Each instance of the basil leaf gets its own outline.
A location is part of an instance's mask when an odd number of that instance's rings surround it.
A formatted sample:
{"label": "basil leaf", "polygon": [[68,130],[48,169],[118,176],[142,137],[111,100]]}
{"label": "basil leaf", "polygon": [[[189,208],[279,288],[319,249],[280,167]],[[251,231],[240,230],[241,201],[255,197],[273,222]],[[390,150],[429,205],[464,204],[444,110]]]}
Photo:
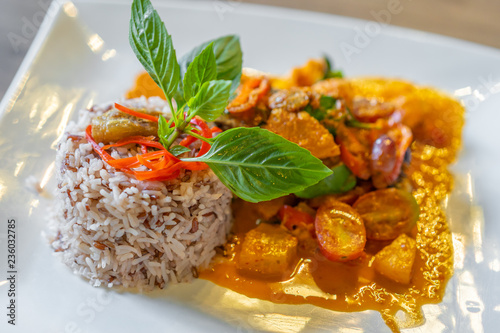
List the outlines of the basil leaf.
{"label": "basil leaf", "polygon": [[320,106],[322,109],[326,110],[330,110],[334,108],[336,103],[336,99],[333,97],[325,95],[322,95],[319,100]]}
{"label": "basil leaf", "polygon": [[188,103],[189,108],[188,115],[189,119],[196,114],[206,121],[213,121],[219,117],[224,111],[229,97],[231,81],[217,80],[215,81],[205,82],[195,97],[190,99]]}
{"label": "basil leaf", "polygon": [[166,147],[168,138],[172,133],[175,129],[176,128],[170,127],[171,121],[167,122],[165,118],[161,115],[160,114],[158,121],[158,136],[160,140],[160,143]]}
{"label": "basil leaf", "polygon": [[327,112],[323,109],[322,108],[314,109],[309,103],[304,109],[307,113],[317,120],[320,121],[324,120],[327,114]]}
{"label": "basil leaf", "polygon": [[180,145],[177,145],[172,147],[168,150],[175,156],[178,156],[184,153],[192,151],[188,148]]}
{"label": "basil leaf", "polygon": [[322,95],[319,100],[319,104],[320,104],[319,108],[315,109],[309,104],[304,108],[304,112],[305,111],[311,115],[311,116],[319,121],[321,121],[325,119],[329,113],[329,111],[336,108],[336,101],[338,100],[330,96]]}
{"label": "basil leaf", "polygon": [[163,91],[168,98],[172,97],[180,81],[180,68],[177,62],[176,54],[171,37],[168,33],[163,22],[149,0],[134,0],[131,9],[131,15],[129,31],[129,42],[136,56],[148,73]]}
{"label": "basil leaf", "polygon": [[345,126],[363,129],[376,129],[380,130],[381,128],[381,127],[373,123],[369,123],[361,122],[355,119],[350,119],[352,120],[346,120],[345,124],[347,125]]}
{"label": "basil leaf", "polygon": [[213,43],[210,43],[201,53],[196,56],[194,60],[190,63],[184,76],[183,84],[184,90],[184,98],[187,100],[196,95],[203,83],[216,79],[217,71],[215,57],[213,51]]}
{"label": "basil leaf", "polygon": [[[194,61],[196,56],[211,43],[213,43],[213,49],[217,67],[217,80],[228,80],[232,81],[231,88],[231,93],[233,93],[239,85],[240,81],[242,65],[242,54],[239,37],[235,35],[229,35],[208,41],[194,48],[186,54],[179,60],[181,75],[184,75],[187,71],[189,64]],[[183,92],[183,88],[180,84],[177,92],[176,92],[174,97],[178,105],[182,105],[185,101]]]}
{"label": "basil leaf", "polygon": [[356,186],[356,177],[352,173],[346,166],[342,164],[332,169],[333,173],[316,184],[309,187],[302,191],[294,193],[295,195],[301,198],[308,199],[314,198],[320,196],[330,194],[334,194],[347,192]]}
{"label": "basil leaf", "polygon": [[267,130],[259,128],[234,128],[220,134],[215,138],[209,151],[203,156],[188,160],[206,162],[220,180],[238,196],[246,201],[255,202],[270,200],[281,196],[300,191],[316,183],[333,172],[307,150]]}
{"label": "basil leaf", "polygon": [[326,63],[327,67],[324,77],[324,79],[333,78],[343,78],[343,72],[339,70],[333,70],[332,62],[329,58],[328,56],[324,56],[323,58]]}

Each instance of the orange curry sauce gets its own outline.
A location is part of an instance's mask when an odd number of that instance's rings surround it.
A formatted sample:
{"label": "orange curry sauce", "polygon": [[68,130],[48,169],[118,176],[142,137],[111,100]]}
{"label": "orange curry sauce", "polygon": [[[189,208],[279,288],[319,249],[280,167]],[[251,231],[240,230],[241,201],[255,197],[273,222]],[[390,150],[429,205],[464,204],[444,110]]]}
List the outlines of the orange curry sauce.
{"label": "orange curry sauce", "polygon": [[[420,206],[420,218],[411,234],[417,241],[417,253],[410,285],[398,284],[376,273],[372,265],[375,253],[388,243],[368,241],[363,256],[350,262],[338,263],[329,261],[318,251],[312,251],[299,247],[296,267],[286,281],[270,281],[241,274],[236,267],[236,258],[245,233],[254,228],[260,218],[259,205],[235,200],[233,206],[234,222],[233,233],[225,247],[224,253],[219,253],[214,259],[211,267],[201,272],[199,277],[248,296],[278,303],[299,304],[306,303],[337,311],[347,312],[369,310],[379,311],[387,325],[396,332],[402,327],[419,326],[424,320],[420,308],[423,304],[438,303],[442,300],[447,282],[453,272],[453,251],[451,234],[445,216],[440,204],[451,190],[453,179],[447,168],[455,158],[461,143],[464,110],[458,102],[433,89],[417,87],[408,82],[369,78],[369,79],[348,79],[353,95],[393,102],[404,111],[403,123],[412,128],[415,141],[412,145],[412,157],[410,165],[405,171],[414,188],[413,194]],[[159,90],[146,74],[139,77],[133,90],[128,93],[129,98],[141,96],[158,96]],[[406,313],[405,322],[398,321],[395,315],[400,309]]]}

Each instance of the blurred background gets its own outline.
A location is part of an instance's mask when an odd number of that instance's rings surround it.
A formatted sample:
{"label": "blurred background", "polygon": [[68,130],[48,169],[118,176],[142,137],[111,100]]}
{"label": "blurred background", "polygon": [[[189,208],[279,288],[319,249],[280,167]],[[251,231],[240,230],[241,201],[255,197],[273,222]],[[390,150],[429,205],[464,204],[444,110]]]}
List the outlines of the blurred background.
{"label": "blurred background", "polygon": [[[500,48],[500,1],[496,0],[352,0],[240,0],[233,1],[227,0],[200,0],[212,2],[215,8],[228,10],[242,2],[262,4],[328,13],[382,22],[445,35],[470,41],[494,47]],[[0,99],[2,98],[24,57],[44,17],[51,0],[0,0]],[[167,0],[153,0],[157,1],[169,1]],[[132,0],[122,0],[128,2]]]}

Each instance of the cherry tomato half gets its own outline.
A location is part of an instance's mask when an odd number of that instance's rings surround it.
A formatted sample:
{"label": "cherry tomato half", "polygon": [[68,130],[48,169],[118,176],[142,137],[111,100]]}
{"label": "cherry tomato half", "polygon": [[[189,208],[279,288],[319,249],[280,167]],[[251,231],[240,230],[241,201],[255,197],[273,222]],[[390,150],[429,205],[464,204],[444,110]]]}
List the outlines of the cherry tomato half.
{"label": "cherry tomato half", "polygon": [[419,207],[413,196],[408,192],[394,188],[388,188],[367,193],[363,195],[354,203],[353,208],[362,216],[366,230],[367,239],[384,240],[391,240],[403,233],[409,232],[413,227],[418,219],[419,215]]}
{"label": "cherry tomato half", "polygon": [[346,261],[355,259],[362,254],[366,241],[366,233],[362,218],[353,208],[346,204],[332,200],[327,200],[318,208],[315,221],[315,229],[321,252],[328,259],[332,261]]}

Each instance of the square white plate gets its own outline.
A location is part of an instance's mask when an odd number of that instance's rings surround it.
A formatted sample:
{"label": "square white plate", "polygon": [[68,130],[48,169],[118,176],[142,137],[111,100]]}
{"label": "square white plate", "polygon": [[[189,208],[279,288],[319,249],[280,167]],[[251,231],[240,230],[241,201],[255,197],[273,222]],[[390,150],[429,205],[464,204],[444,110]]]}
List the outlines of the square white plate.
{"label": "square white plate", "polygon": [[[282,332],[329,331],[348,332],[390,332],[377,312],[339,313],[308,305],[279,305],[246,297],[201,280],[185,285],[170,286],[166,290],[145,295],[115,292],[93,287],[74,275],[52,256],[49,247],[41,236],[46,224],[46,208],[52,201],[50,195],[39,196],[25,184],[28,176],[34,176],[48,194],[54,189],[53,164],[57,139],[78,109],[120,98],[133,83],[134,77],[141,69],[128,44],[128,25],[131,4],[127,1],[92,1],[76,0],[72,2],[55,1],[15,79],[0,106],[0,307],[0,332],[137,332],[149,331],[196,332],[232,332],[261,331]],[[468,109],[464,137],[464,149],[454,169],[456,176],[456,190],[445,203],[454,235],[455,253],[455,276],[449,281],[444,301],[438,305],[425,305],[426,324],[407,332],[497,332],[500,322],[500,209],[498,197],[500,182],[500,51],[470,43],[425,33],[336,16],[213,0],[198,2],[169,2],[153,1],[173,37],[178,55],[203,41],[226,34],[240,34],[244,55],[244,66],[280,74],[312,57],[329,54],[347,76],[372,75],[401,78],[437,87],[461,98]],[[16,303],[16,327],[7,323],[9,284],[7,280],[7,219],[16,219],[17,260]]]}

